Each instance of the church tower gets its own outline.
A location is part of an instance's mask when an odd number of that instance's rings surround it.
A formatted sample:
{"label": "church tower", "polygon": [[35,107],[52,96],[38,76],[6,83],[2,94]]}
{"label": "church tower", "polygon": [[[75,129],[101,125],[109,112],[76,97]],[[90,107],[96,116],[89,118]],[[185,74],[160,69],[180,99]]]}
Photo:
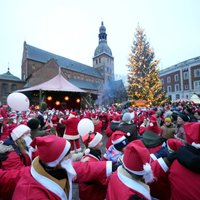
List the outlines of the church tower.
{"label": "church tower", "polygon": [[112,56],[112,52],[110,48],[107,44],[107,38],[106,29],[102,21],[99,30],[99,36],[98,34],[99,40],[99,44],[96,49],[94,53],[93,62],[93,67],[99,70],[102,76],[104,77],[105,83],[110,81],[114,81],[114,57]]}

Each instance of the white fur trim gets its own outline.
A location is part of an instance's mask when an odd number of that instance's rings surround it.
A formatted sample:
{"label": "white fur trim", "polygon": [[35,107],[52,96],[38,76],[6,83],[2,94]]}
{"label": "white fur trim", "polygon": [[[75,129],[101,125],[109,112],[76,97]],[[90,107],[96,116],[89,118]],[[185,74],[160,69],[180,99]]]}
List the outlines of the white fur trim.
{"label": "white fur trim", "polygon": [[198,143],[193,142],[192,145],[194,147],[197,149],[200,149],[200,144]]}
{"label": "white fur trim", "polygon": [[112,173],[112,161],[106,161],[106,176],[109,177]]}
{"label": "white fur trim", "polygon": [[22,124],[18,126],[13,129],[11,133],[11,138],[12,136],[13,141],[15,141],[23,136],[23,135],[28,134],[32,131],[31,130],[28,126]]}
{"label": "white fur trim", "polygon": [[32,165],[31,168],[31,173],[34,179],[42,185],[48,190],[52,192],[56,195],[60,197],[61,200],[68,200],[68,199],[64,191],[58,184],[42,175],[37,172],[33,167]]}
{"label": "white fur trim", "polygon": [[149,190],[143,186],[143,185],[136,181],[127,177],[124,175],[120,173],[120,168],[123,166],[119,166],[119,169],[118,167],[117,174],[120,181],[121,179],[121,182],[129,188],[130,188],[135,191],[136,191],[141,194],[145,196],[146,199],[150,200],[153,198],[151,198]]}
{"label": "white fur trim", "polygon": [[167,143],[167,148],[169,153],[173,153],[174,151],[175,150],[171,149],[169,145]]}
{"label": "white fur trim", "polygon": [[167,172],[169,168],[168,167],[164,160],[162,159],[164,158],[160,158],[157,160],[159,164],[165,173],[166,172]]}
{"label": "white fur trim", "polygon": [[78,135],[68,135],[64,134],[63,137],[64,138],[68,140],[75,140],[80,138],[80,136]]}
{"label": "white fur trim", "polygon": [[64,149],[59,157],[54,161],[46,163],[49,167],[55,167],[64,157],[70,149],[71,146],[70,141],[69,143],[66,139],[66,144],[64,148]]}
{"label": "white fur trim", "polygon": [[62,119],[63,120],[65,119],[61,118],[59,119],[59,123],[62,123]]}
{"label": "white fur trim", "polygon": [[103,138],[102,134],[101,134],[97,132],[95,136],[91,142],[89,142],[88,147],[92,148],[96,146],[102,139]]}
{"label": "white fur trim", "polygon": [[112,144],[115,145],[113,144],[117,144],[121,142],[127,138],[124,136],[123,136],[118,139],[113,141],[112,139]]}
{"label": "white fur trim", "polygon": [[156,158],[155,154],[151,153],[150,156],[153,160],[157,160],[157,156]]}

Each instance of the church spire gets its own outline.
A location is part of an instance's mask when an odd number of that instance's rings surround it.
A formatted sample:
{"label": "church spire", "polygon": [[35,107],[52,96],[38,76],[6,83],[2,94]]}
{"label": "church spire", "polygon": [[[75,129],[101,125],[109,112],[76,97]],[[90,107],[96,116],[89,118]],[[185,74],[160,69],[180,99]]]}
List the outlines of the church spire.
{"label": "church spire", "polygon": [[103,42],[107,43],[107,38],[106,29],[103,23],[103,22],[102,20],[101,25],[99,29],[99,45],[102,41]]}

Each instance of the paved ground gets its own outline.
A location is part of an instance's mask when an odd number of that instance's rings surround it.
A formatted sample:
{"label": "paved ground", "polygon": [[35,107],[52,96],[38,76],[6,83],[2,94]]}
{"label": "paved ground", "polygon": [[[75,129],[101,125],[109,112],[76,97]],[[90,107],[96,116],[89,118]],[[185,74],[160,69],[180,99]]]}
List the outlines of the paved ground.
{"label": "paved ground", "polygon": [[[73,198],[71,199],[75,200],[79,200],[79,197],[78,184],[73,184]],[[107,136],[106,138],[105,134],[103,134],[103,140],[102,153],[106,152],[105,151],[105,145],[107,140]],[[84,146],[82,142],[81,143],[82,150],[84,147]]]}

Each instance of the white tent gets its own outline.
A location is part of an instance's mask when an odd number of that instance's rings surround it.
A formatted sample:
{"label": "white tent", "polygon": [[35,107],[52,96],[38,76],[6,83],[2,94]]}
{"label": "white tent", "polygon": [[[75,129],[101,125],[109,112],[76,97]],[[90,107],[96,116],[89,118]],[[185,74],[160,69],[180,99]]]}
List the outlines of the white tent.
{"label": "white tent", "polygon": [[194,102],[195,103],[200,103],[200,98],[197,96],[199,95],[193,94],[190,100]]}

